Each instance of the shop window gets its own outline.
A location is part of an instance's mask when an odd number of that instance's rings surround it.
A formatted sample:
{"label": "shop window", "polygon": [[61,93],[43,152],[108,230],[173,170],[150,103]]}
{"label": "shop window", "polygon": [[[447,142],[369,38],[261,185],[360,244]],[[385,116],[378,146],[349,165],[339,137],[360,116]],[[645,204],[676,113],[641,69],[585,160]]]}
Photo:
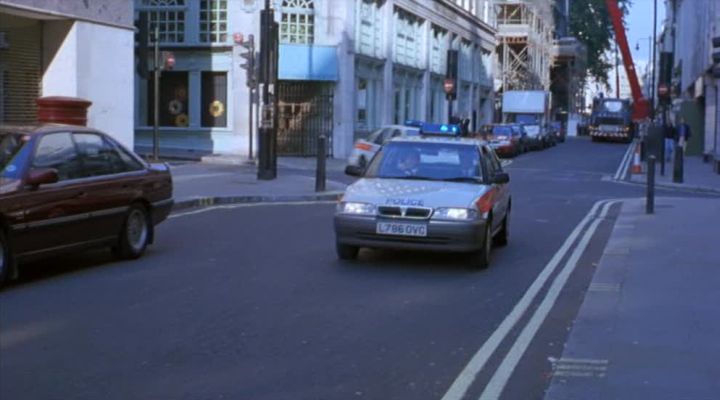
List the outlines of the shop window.
{"label": "shop window", "polygon": [[202,72],[202,127],[227,127],[227,72],[209,72]]}
{"label": "shop window", "polygon": [[150,36],[155,26],[159,27],[160,39],[161,43],[185,43],[185,27],[187,7],[185,0],[141,0],[141,9],[147,12],[148,16],[150,31]]}
{"label": "shop window", "polygon": [[313,0],[283,0],[282,3],[279,39],[280,43],[295,44],[312,44],[314,40],[314,4]]}
{"label": "shop window", "polygon": [[[189,125],[188,94],[188,72],[180,71],[167,71],[162,73],[160,80],[159,113],[160,125],[167,127],[186,127]],[[152,80],[148,80],[148,118],[147,125],[152,126],[154,122],[154,85]]]}
{"label": "shop window", "polygon": [[225,43],[227,40],[227,0],[201,0],[200,5],[200,42],[207,43]]}

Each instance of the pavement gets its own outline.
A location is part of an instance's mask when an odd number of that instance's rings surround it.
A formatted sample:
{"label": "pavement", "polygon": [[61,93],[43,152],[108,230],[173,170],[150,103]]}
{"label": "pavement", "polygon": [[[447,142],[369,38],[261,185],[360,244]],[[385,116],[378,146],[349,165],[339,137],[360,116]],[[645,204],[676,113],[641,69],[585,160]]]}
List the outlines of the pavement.
{"label": "pavement", "polygon": [[278,169],[277,178],[272,180],[257,180],[257,168],[254,164],[204,161],[205,162],[189,161],[167,160],[171,167],[173,177],[175,204],[174,211],[196,207],[203,207],[222,204],[328,200],[335,200],[344,190],[349,182],[343,174],[345,160],[327,159],[327,177],[325,191],[315,192],[315,180],[316,158],[290,158],[280,157],[278,161]]}
{"label": "pavement", "polygon": [[[656,186],[670,189],[687,190],[708,193],[716,193],[720,194],[720,174],[714,172],[710,163],[705,163],[701,156],[685,156],[683,166],[684,170],[682,183],[677,183],[673,182],[673,162],[667,162],[665,166],[665,175],[660,175],[660,164],[658,160],[656,163]],[[646,184],[647,178],[647,164],[643,163],[643,174],[629,174],[629,181],[635,183]]]}
{"label": "pavement", "polygon": [[714,245],[720,235],[720,200],[716,198],[664,198],[657,199],[654,215],[646,215],[644,200],[625,201],[567,341],[561,358],[550,359],[553,366],[553,378],[546,395],[545,400],[596,399],[717,399],[720,392],[720,341],[720,320],[716,318],[720,295],[720,253]]}

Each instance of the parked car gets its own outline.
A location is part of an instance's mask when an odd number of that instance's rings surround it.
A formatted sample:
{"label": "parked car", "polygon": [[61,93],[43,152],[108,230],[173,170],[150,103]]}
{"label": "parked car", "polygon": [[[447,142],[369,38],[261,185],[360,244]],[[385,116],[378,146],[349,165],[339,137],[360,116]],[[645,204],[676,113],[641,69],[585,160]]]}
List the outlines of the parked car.
{"label": "parked car", "polygon": [[360,139],[356,141],[352,151],[348,159],[348,166],[358,166],[364,169],[383,144],[393,138],[398,137],[419,136],[419,125],[414,123],[406,125],[390,125],[384,126],[371,133],[366,139]]}
{"label": "parked car", "polygon": [[550,125],[555,135],[558,142],[565,142],[566,135],[566,131],[565,126],[561,121],[553,121]]}
{"label": "parked car", "polygon": [[548,142],[547,136],[544,129],[542,129],[539,125],[536,124],[532,125],[522,125],[527,135],[526,140],[527,148],[533,150],[541,150],[548,146],[547,144]]}
{"label": "parked car", "polygon": [[54,124],[25,127],[0,126],[0,284],[16,274],[18,263],[59,253],[96,247],[110,247],[119,258],[132,259],[141,256],[154,237],[154,226],[166,219],[173,205],[172,191],[173,187],[169,166],[162,163],[148,164],[135,154],[105,134],[90,128]]}
{"label": "parked car", "polygon": [[524,140],[522,140],[522,136],[523,132],[518,125],[503,124],[493,125],[491,130],[483,137],[494,150],[499,157],[514,157],[520,154],[524,151]]}
{"label": "parked car", "polygon": [[514,137],[517,137],[520,144],[521,153],[527,152],[529,148],[528,144],[528,140],[527,133],[524,126],[521,124],[516,123],[510,125],[513,129],[513,133]]}

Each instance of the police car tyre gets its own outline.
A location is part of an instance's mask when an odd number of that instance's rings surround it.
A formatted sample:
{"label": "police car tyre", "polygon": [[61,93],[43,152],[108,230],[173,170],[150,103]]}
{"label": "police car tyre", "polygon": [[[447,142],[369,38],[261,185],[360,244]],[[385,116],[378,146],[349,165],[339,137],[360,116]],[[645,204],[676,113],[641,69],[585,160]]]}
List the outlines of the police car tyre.
{"label": "police car tyre", "polygon": [[490,255],[492,247],[492,232],[491,228],[492,224],[490,219],[488,219],[486,226],[482,245],[481,249],[473,253],[472,256],[473,267],[479,269],[485,269],[489,267],[490,263]]}
{"label": "police car tyre", "polygon": [[342,260],[354,260],[357,258],[359,251],[359,247],[343,244],[336,242],[336,250],[338,258]]}
{"label": "police car tyre", "polygon": [[8,240],[6,235],[0,227],[0,288],[8,281],[11,274],[11,259]]}
{"label": "police car tyre", "polygon": [[505,246],[508,244],[510,233],[510,211],[509,209],[501,225],[501,229],[498,233],[494,238],[495,244],[499,246]]}

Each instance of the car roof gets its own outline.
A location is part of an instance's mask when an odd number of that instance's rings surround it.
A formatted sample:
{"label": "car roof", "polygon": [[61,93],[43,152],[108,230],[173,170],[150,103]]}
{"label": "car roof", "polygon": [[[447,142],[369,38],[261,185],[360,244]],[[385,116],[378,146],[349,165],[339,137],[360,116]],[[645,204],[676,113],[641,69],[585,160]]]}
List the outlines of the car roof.
{"label": "car roof", "polygon": [[463,137],[441,136],[418,136],[416,137],[400,137],[394,138],[389,142],[421,143],[429,143],[452,144],[474,145],[477,146],[484,145],[487,143],[481,140],[470,138]]}
{"label": "car roof", "polygon": [[4,134],[11,133],[28,135],[33,136],[47,133],[71,131],[76,132],[98,132],[97,130],[83,126],[64,124],[45,123],[41,124],[10,125],[0,124],[0,134]]}

